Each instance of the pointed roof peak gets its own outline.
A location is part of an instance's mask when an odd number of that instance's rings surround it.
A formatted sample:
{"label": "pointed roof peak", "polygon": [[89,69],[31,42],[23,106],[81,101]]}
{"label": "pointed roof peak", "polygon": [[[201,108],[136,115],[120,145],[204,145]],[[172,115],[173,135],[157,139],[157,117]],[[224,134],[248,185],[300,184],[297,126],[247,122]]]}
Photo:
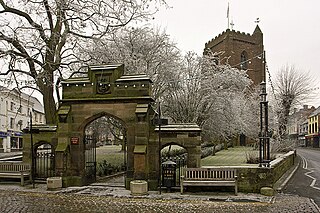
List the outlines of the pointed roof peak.
{"label": "pointed roof peak", "polygon": [[257,25],[253,33],[254,34],[263,34],[258,24]]}

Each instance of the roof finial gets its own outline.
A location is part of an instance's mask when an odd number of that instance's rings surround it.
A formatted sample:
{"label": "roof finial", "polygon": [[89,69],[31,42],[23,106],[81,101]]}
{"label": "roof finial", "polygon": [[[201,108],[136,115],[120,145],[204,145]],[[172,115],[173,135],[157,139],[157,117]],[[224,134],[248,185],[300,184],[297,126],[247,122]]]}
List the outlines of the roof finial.
{"label": "roof finial", "polygon": [[227,14],[227,23],[228,21],[227,25],[227,29],[231,28],[230,27],[230,20],[229,16],[230,18],[229,13],[229,3],[228,1]]}
{"label": "roof finial", "polygon": [[231,24],[231,30],[233,30],[234,25],[233,18],[231,20],[230,26]]}
{"label": "roof finial", "polygon": [[259,18],[260,17],[256,18],[255,23],[259,24],[260,20]]}

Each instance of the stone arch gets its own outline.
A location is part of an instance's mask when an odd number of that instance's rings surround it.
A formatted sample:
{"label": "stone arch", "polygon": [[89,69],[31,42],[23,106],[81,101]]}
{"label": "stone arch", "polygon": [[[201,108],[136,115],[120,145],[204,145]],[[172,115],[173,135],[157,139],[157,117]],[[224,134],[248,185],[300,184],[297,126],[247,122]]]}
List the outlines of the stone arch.
{"label": "stone arch", "polygon": [[35,179],[46,180],[46,178],[50,177],[55,176],[55,146],[51,143],[47,141],[41,140],[34,144],[33,148],[34,176]]}
{"label": "stone arch", "polygon": [[53,150],[56,148],[52,145],[53,144],[47,141],[41,140],[39,141],[38,141],[33,145],[34,149],[34,150],[38,148],[39,146],[47,144],[51,145]]}
{"label": "stone arch", "polygon": [[[201,167],[201,138],[200,134],[201,130],[199,126],[193,123],[189,123],[187,124],[170,124],[161,126],[160,130],[161,140],[161,149],[166,146],[172,144],[180,146],[186,149],[188,154],[187,165],[189,167]],[[158,126],[155,130],[156,133],[159,134],[159,129]]]}
{"label": "stone arch", "polygon": [[185,143],[177,142],[173,142],[165,143],[167,142],[162,142],[161,145],[161,150],[166,147],[170,145],[176,145],[185,149],[188,157],[187,160],[187,167],[200,167],[201,163],[200,164],[201,150],[199,150],[200,144],[201,143],[196,143],[189,145],[185,145]]}
{"label": "stone arch", "polygon": [[[103,111],[92,115],[92,116],[83,120],[83,121],[79,126],[79,131],[84,134],[83,138],[84,148],[82,150],[85,162],[84,164],[86,177],[85,176],[85,181],[89,183],[90,182],[94,182],[96,179],[96,174],[102,170],[98,170],[100,164],[97,160],[97,154],[99,149],[97,145],[98,140],[98,136],[102,133],[101,130],[107,130],[99,125],[99,130],[94,130],[95,125],[90,125],[92,124],[100,119],[105,117],[104,124],[113,126],[118,129],[120,134],[124,138],[118,140],[121,140],[121,144],[122,146],[121,151],[123,151],[123,160],[122,162],[125,167],[127,160],[127,155],[126,148],[127,144],[126,140],[127,136],[127,126],[125,122],[120,118],[112,114]],[[107,133],[111,130],[112,126],[110,129],[108,127]],[[112,132],[115,133],[117,132]]]}
{"label": "stone arch", "polygon": [[[158,178],[160,174],[159,165],[160,153],[160,147],[169,141],[187,149],[188,151],[188,167],[200,167],[200,160],[201,152],[200,147],[201,139],[200,135],[201,129],[196,124],[161,125],[161,134],[154,119],[157,114],[153,108],[154,100],[151,95],[151,81],[145,74],[135,75],[123,75],[124,71],[124,66],[120,64],[110,64],[106,65],[92,66],[88,67],[88,71],[84,76],[74,77],[61,81],[62,87],[62,97],[57,114],[58,118],[58,122],[56,126],[44,127],[36,137],[40,139],[50,139],[55,148],[55,166],[56,174],[63,176],[63,186],[70,186],[83,185],[87,184],[85,176],[85,158],[84,154],[85,146],[84,140],[85,134],[84,130],[89,123],[102,116],[110,116],[121,122],[126,127],[127,155],[126,188],[130,187],[130,181],[135,180],[147,180],[149,189],[154,190],[158,188]],[[25,161],[30,161],[28,147],[24,147]],[[23,136],[27,139],[30,135]],[[162,140],[158,140],[160,134]]]}
{"label": "stone arch", "polygon": [[127,128],[127,126],[125,122],[120,118],[114,115],[104,111],[102,112],[100,112],[91,116],[92,117],[87,118],[79,125],[78,130],[82,132],[85,130],[86,126],[90,124],[92,122],[100,118],[105,116],[114,118],[121,123],[124,128]]}
{"label": "stone arch", "polygon": [[170,141],[172,142],[162,142],[161,145],[161,150],[166,147],[172,145],[176,145],[181,147],[187,150],[187,146],[186,148],[184,145],[174,141]]}
{"label": "stone arch", "polygon": [[[183,174],[184,170],[187,166],[188,158],[188,151],[186,147],[184,147],[173,141],[174,142],[169,142],[162,144],[161,145],[161,180],[162,186],[168,186],[169,183],[171,187],[179,187],[181,183],[181,177]],[[175,147],[171,150],[174,151],[170,153],[168,149],[165,149],[170,146],[174,146]],[[178,146],[179,148],[177,149],[183,149],[183,152],[175,150]],[[175,168],[169,168],[170,173],[168,171],[168,167],[170,167],[172,166]],[[170,177],[168,177],[168,173],[170,174]]]}

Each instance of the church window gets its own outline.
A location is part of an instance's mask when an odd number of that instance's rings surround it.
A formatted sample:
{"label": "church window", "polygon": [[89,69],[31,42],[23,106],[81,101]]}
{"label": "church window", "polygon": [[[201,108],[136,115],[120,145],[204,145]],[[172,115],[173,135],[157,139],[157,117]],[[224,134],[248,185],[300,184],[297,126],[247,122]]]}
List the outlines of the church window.
{"label": "church window", "polygon": [[248,68],[248,56],[246,52],[244,50],[241,54],[241,59],[240,57],[241,61],[240,68],[242,70],[247,70]]}

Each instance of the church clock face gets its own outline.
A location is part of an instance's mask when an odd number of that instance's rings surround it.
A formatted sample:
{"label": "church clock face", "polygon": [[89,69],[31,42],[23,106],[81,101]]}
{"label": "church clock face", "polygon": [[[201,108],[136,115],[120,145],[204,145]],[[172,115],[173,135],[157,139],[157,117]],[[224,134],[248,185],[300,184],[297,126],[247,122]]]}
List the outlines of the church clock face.
{"label": "church clock face", "polygon": [[100,94],[107,94],[111,93],[110,78],[110,76],[105,75],[103,76],[97,76],[97,93]]}

